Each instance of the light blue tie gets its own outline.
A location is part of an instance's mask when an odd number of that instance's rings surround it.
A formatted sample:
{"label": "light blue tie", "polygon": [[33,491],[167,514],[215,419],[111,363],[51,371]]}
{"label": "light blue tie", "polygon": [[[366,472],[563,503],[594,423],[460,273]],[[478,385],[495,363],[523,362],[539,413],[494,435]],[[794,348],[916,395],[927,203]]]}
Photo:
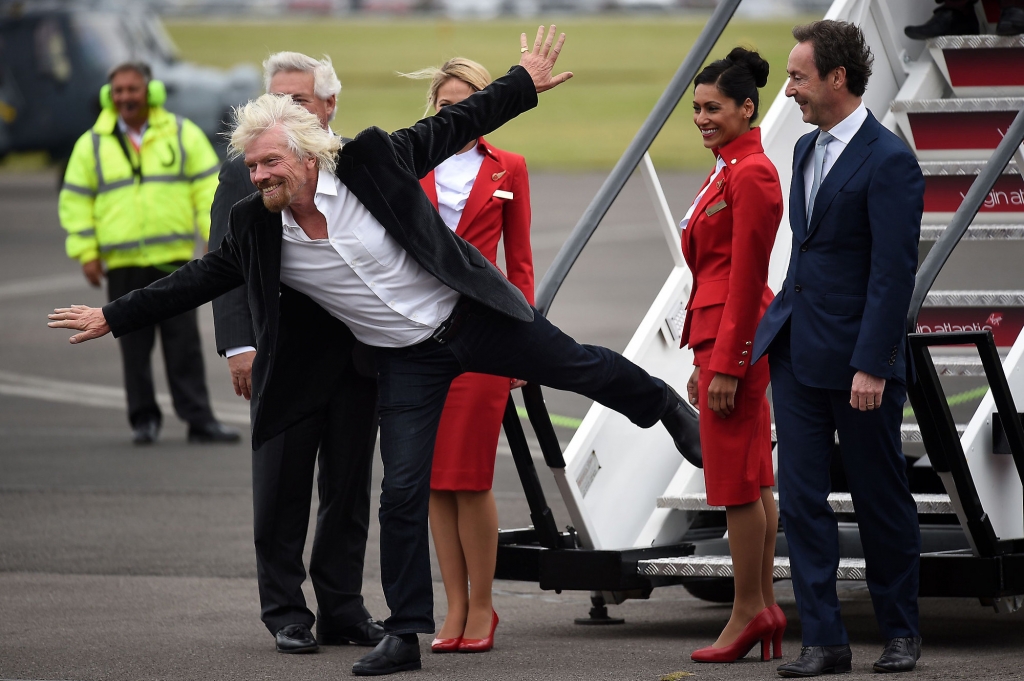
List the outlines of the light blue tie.
{"label": "light blue tie", "polygon": [[807,223],[810,225],[815,199],[823,179],[823,166],[827,144],[835,138],[826,131],[822,130],[819,133],[815,146],[814,155],[813,178],[807,209]]}

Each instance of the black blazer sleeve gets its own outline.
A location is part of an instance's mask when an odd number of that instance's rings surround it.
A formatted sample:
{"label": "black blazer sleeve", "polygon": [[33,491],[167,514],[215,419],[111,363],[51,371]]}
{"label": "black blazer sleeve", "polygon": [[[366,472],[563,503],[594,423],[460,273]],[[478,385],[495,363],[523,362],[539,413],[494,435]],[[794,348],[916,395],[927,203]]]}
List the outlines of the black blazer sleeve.
{"label": "black blazer sleeve", "polygon": [[203,258],[190,261],[171,274],[144,288],[136,290],[109,303],[102,308],[106,320],[114,336],[119,337],[178,315],[195,308],[245,283],[238,247],[230,234],[223,241],[219,250],[208,252]]}
{"label": "black blazer sleeve", "polygon": [[[217,350],[222,356],[230,348],[246,346],[256,347],[256,339],[245,286],[240,286],[213,300],[213,309]],[[219,176],[219,182],[212,206],[209,251],[218,250],[228,230],[229,215],[232,206],[255,191],[242,157],[238,157],[222,165]]]}
{"label": "black blazer sleeve", "polygon": [[437,114],[423,119],[412,126],[395,132],[389,136],[397,159],[419,178],[423,178],[439,164],[456,153],[470,142],[493,131],[511,119],[537,105],[537,93],[531,76],[522,66],[515,66],[504,76],[494,81],[487,87],[457,104],[443,107]]}

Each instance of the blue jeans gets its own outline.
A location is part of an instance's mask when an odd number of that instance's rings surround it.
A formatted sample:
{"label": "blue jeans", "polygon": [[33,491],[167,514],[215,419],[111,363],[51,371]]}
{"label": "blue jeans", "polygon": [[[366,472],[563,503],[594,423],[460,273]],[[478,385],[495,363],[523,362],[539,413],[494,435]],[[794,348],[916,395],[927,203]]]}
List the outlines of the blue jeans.
{"label": "blue jeans", "polygon": [[450,382],[464,371],[512,377],[581,394],[621,413],[642,428],[658,423],[671,402],[666,384],[611,350],[602,347],[579,344],[537,313],[531,323],[512,319],[472,302],[459,305],[459,327],[446,344],[430,339],[408,348],[377,348],[381,452],[384,468],[380,509],[382,585],[391,614],[384,627],[391,634],[434,632],[432,591],[428,546],[428,511],[430,474],[435,437]]}

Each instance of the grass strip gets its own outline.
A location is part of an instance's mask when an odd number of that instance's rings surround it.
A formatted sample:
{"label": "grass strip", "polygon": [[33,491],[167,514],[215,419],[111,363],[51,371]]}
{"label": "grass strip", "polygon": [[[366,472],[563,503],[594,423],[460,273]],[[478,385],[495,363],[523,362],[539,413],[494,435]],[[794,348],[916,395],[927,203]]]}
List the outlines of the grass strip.
{"label": "grass strip", "polygon": [[[987,385],[952,395],[947,397],[947,404],[950,406],[955,406],[979,399],[985,396],[989,389]],[[911,417],[915,415],[912,407],[906,407],[903,411],[904,418]]]}
{"label": "grass strip", "polygon": [[[225,68],[242,62],[258,66],[272,51],[295,50],[312,55],[330,54],[343,85],[334,130],[349,137],[372,124],[389,131],[410,125],[423,116],[427,83],[398,77],[397,72],[411,72],[458,55],[479,61],[497,78],[518,59],[518,34],[524,32],[532,38],[539,23],[556,23],[567,35],[566,49],[557,67],[574,72],[573,82],[543,95],[543,104],[488,137],[494,145],[524,155],[531,170],[566,171],[608,170],[618,160],[691,48],[708,17],[700,15],[670,16],[573,16],[477,21],[456,21],[432,18],[232,21],[167,19],[164,23],[185,60]],[[817,17],[796,17],[769,21],[733,20],[710,55],[712,59],[722,58],[737,44],[757,48],[772,66],[768,84],[761,92],[761,115],[765,114],[784,82],[788,54],[795,43],[790,28]],[[690,92],[684,98],[650,151],[659,170],[706,170],[714,164],[692,122]]]}

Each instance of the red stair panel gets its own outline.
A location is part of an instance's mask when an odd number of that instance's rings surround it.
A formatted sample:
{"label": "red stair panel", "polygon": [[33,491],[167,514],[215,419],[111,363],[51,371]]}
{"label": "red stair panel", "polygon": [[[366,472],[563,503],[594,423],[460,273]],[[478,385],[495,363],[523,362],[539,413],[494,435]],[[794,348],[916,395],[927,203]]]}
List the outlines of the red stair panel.
{"label": "red stair panel", "polygon": [[[953,213],[958,209],[976,177],[972,175],[956,175],[952,176],[925,176],[925,212]],[[1001,175],[978,213],[1017,213],[1024,212],[1024,177],[1017,175]]]}
{"label": "red stair panel", "polygon": [[1002,139],[1016,115],[1015,111],[964,111],[960,112],[912,112],[907,114],[913,134],[916,148],[922,150],[964,149],[994,149]]}
{"label": "red stair panel", "polygon": [[963,87],[993,87],[1024,86],[1024,48],[979,48],[977,49],[943,49],[943,55],[948,71],[950,83],[954,88]]}
{"label": "red stair panel", "polygon": [[995,308],[973,307],[925,308],[920,311],[917,327],[917,333],[930,333],[991,330],[997,347],[1011,347],[1024,327],[1024,308]]}

